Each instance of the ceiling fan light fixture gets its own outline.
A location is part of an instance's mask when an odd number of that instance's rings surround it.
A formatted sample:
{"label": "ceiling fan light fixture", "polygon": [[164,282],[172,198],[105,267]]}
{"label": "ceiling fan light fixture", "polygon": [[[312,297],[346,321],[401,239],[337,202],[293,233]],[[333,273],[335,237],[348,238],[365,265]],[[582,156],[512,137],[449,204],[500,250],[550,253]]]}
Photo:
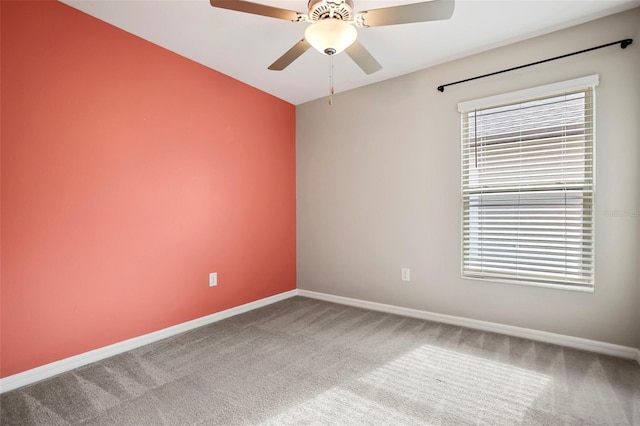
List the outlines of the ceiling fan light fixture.
{"label": "ceiling fan light fixture", "polygon": [[305,39],[318,51],[325,54],[336,54],[340,53],[353,44],[357,37],[357,30],[353,25],[339,19],[331,18],[327,18],[313,23],[306,28],[305,33]]}

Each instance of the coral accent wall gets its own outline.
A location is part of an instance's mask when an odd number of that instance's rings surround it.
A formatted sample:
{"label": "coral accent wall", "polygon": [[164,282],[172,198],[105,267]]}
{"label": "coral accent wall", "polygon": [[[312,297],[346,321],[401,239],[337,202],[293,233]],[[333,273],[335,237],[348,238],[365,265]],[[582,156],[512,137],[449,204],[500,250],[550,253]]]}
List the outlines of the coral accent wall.
{"label": "coral accent wall", "polygon": [[[1,289],[1,378],[6,376],[295,288],[295,107],[287,103],[109,25],[58,2],[2,1],[1,24],[2,95],[1,115],[2,254]],[[208,272],[218,272],[218,287],[208,288]]]}

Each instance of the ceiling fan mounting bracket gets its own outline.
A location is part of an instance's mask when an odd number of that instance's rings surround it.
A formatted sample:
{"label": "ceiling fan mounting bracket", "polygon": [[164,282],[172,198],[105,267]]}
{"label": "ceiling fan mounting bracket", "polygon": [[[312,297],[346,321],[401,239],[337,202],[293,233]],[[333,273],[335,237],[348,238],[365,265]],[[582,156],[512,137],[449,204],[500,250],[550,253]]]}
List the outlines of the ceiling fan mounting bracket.
{"label": "ceiling fan mounting bracket", "polygon": [[365,12],[358,13],[355,18],[355,25],[359,28],[367,28],[370,26],[365,23],[365,16],[367,12],[368,11],[363,11]]}

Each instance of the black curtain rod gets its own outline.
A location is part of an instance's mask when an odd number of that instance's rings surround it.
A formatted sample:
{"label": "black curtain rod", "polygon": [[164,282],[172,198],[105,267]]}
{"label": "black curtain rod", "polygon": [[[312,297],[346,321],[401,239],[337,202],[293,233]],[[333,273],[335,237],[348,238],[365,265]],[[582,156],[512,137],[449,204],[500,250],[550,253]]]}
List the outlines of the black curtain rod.
{"label": "black curtain rod", "polygon": [[462,83],[495,75],[511,71],[552,61],[587,52],[619,44],[622,49],[624,49],[633,43],[633,39],[624,39],[621,40],[598,46],[551,58],[527,64],[491,73],[466,79],[442,85],[437,87],[437,91],[444,92],[445,87]]}

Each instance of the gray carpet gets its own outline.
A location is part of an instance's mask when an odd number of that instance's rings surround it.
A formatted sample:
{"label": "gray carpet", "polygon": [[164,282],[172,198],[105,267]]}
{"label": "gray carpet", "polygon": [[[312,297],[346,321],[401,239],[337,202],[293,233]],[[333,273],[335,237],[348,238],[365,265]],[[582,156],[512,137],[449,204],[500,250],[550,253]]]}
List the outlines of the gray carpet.
{"label": "gray carpet", "polygon": [[360,309],[299,297],[206,326],[2,395],[0,424],[5,425],[54,424],[108,425],[302,425],[420,425],[427,424],[450,425],[482,424],[491,425],[640,425],[640,366],[634,362],[506,336]]}

